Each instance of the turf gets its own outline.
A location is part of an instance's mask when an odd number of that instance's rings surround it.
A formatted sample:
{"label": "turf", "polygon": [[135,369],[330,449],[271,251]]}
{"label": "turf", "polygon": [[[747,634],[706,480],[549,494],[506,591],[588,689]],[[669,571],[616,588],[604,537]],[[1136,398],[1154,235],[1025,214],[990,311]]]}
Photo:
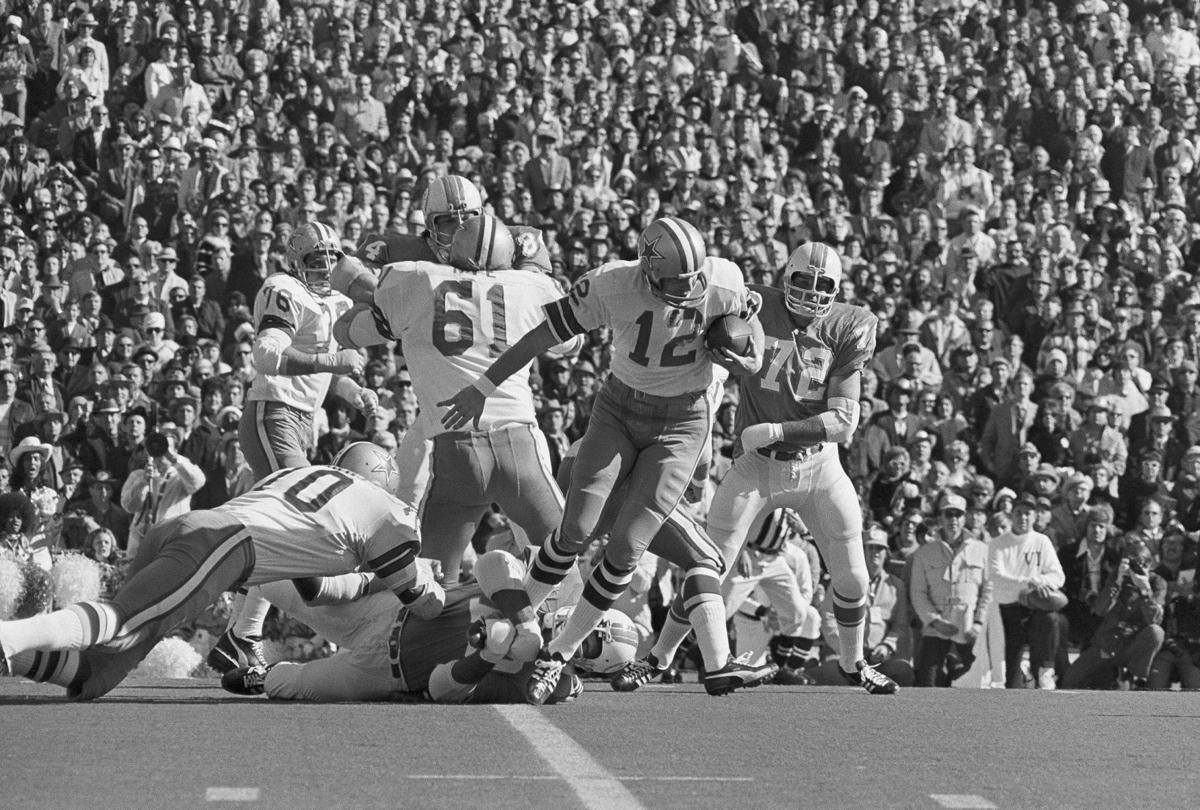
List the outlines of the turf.
{"label": "turf", "polygon": [[[770,687],[711,699],[695,684],[649,687],[633,694],[616,694],[602,684],[593,684],[575,704],[518,711],[541,713],[646,808],[940,807],[933,794],[975,797],[999,808],[1194,806],[1200,787],[1195,740],[1200,739],[1200,697],[1184,693],[905,690],[895,698],[874,697],[852,688]],[[306,705],[228,696],[211,681],[131,680],[99,702],[66,704],[59,689],[5,678],[0,684],[0,767],[3,807],[182,807],[224,805],[271,807],[554,808],[604,806],[584,781],[568,782],[496,708],[384,704]],[[207,798],[243,794],[208,793],[213,788],[257,789],[257,800],[229,802]]]}

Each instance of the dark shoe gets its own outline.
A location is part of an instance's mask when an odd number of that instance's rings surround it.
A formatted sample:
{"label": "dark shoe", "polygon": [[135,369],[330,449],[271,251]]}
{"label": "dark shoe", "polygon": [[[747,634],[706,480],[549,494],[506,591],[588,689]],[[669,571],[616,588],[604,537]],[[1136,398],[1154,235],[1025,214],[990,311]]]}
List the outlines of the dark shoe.
{"label": "dark shoe", "polygon": [[768,681],[779,670],[774,663],[768,663],[757,667],[749,664],[749,654],[736,658],[731,658],[725,666],[718,670],[704,673],[703,679],[706,691],[711,695],[716,696],[728,694],[740,688],[752,688]]}
{"label": "dark shoe", "polygon": [[533,705],[544,705],[555,692],[567,664],[559,655],[544,652],[535,663],[535,669],[530,675],[525,688],[527,702]]}
{"label": "dark shoe", "polygon": [[853,673],[847,672],[839,666],[839,670],[846,681],[853,685],[861,686],[871,694],[884,694],[889,695],[897,693],[899,688],[897,683],[861,659],[856,665],[857,671]]}
{"label": "dark shoe", "polygon": [[224,674],[221,679],[222,688],[234,694],[250,696],[255,695],[261,695],[265,693],[265,679],[270,666],[252,666],[235,668]]}
{"label": "dark shoe", "polygon": [[667,672],[667,668],[660,666],[656,658],[651,654],[644,659],[636,660],[628,663],[611,678],[610,685],[615,691],[630,692],[635,690],[660,677]]}
{"label": "dark shoe", "polygon": [[782,667],[775,675],[771,683],[778,685],[813,685],[815,682],[811,675],[802,669],[791,667]]}
{"label": "dark shoe", "polygon": [[267,663],[261,637],[241,638],[233,634],[232,630],[227,630],[210,651],[206,659],[208,666],[219,673],[224,674],[239,668],[266,667]]}
{"label": "dark shoe", "polygon": [[679,684],[683,683],[683,676],[681,671],[676,666],[669,666],[663,673],[659,681],[664,684]]}

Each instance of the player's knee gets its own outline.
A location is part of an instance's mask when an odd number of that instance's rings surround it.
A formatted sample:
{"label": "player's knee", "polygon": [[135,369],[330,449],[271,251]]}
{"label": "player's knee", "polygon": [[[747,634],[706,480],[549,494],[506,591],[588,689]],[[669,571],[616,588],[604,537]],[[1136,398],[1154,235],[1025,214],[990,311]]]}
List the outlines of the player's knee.
{"label": "player's knee", "polygon": [[705,595],[709,595],[715,598],[720,598],[721,588],[720,579],[715,567],[707,564],[696,564],[685,573],[682,591],[684,601],[689,603],[693,598]]}
{"label": "player's knee", "polygon": [[521,588],[526,569],[517,558],[508,552],[501,550],[493,550],[484,553],[477,558],[474,571],[477,580],[485,595],[490,596],[500,590]]}
{"label": "player's knee", "polygon": [[463,703],[470,697],[475,688],[475,684],[463,684],[454,680],[452,673],[453,663],[441,663],[436,666],[430,676],[427,688],[428,695],[433,701],[441,703]]}

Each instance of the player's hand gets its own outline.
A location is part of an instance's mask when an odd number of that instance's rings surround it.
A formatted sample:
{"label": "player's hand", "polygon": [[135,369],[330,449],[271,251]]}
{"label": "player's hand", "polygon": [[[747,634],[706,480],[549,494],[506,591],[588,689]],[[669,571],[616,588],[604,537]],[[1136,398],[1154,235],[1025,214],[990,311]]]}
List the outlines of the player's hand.
{"label": "player's hand", "polygon": [[501,618],[484,619],[484,631],[482,635],[482,645],[479,650],[480,657],[493,664],[497,664],[508,656],[517,635],[515,627],[509,620]]}
{"label": "player's hand", "polygon": [[971,644],[975,643],[982,628],[977,624],[973,624],[971,627],[963,631],[963,634],[967,643]]}
{"label": "player's hand", "polygon": [[748,550],[743,549],[739,554],[735,564],[736,575],[743,578],[750,578],[753,565],[751,557]]}
{"label": "player's hand", "polygon": [[357,407],[364,416],[369,418],[377,412],[379,405],[379,397],[375,392],[369,389],[361,388],[353,404]]}
{"label": "player's hand", "polygon": [[891,647],[884,643],[880,643],[873,647],[867,657],[868,663],[874,665],[881,663],[889,659],[893,653]]}
{"label": "player's hand", "polygon": [[463,429],[470,422],[477,429],[485,406],[486,399],[483,393],[472,385],[467,385],[451,398],[437,403],[439,407],[448,407],[441,419],[443,425],[447,430],[454,431]]}
{"label": "player's hand", "polygon": [[336,374],[361,374],[365,367],[365,361],[362,355],[359,351],[352,349],[341,349],[334,354],[334,366],[329,370]]}
{"label": "player's hand", "polygon": [[445,604],[445,592],[441,585],[434,581],[428,581],[417,597],[405,605],[411,613],[422,619],[432,619],[441,614]]}
{"label": "player's hand", "polygon": [[740,437],[740,441],[744,452],[751,452],[775,443],[782,440],[783,436],[782,424],[774,423],[761,423],[744,429]]}
{"label": "player's hand", "polygon": [[711,349],[707,352],[712,362],[726,369],[732,376],[739,377],[754,374],[761,366],[755,344],[751,341],[749,354],[743,355],[738,355],[726,348]]}

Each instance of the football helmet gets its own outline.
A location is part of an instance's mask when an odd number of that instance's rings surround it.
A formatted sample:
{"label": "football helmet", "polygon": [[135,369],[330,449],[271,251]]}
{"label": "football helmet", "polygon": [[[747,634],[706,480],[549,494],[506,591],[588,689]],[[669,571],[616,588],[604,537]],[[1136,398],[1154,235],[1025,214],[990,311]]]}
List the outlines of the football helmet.
{"label": "football helmet", "polygon": [[[583,641],[572,660],[577,670],[585,674],[602,675],[612,674],[635,659],[640,639],[637,629],[629,617],[617,610],[610,608],[604,612],[596,629]],[[555,612],[551,625],[551,639],[559,634],[573,612],[574,607],[564,607]]]}
{"label": "football helmet", "polygon": [[693,225],[677,217],[667,216],[652,221],[639,236],[638,253],[641,270],[656,298],[671,306],[686,307],[700,302],[707,292],[708,280],[705,262],[707,254],[702,235]]}
{"label": "football helmet", "polygon": [[389,493],[393,493],[399,481],[399,473],[390,453],[379,445],[365,441],[350,443],[338,453],[332,461],[330,465],[356,474],[374,483]]}
{"label": "football helmet", "polygon": [[512,233],[498,218],[487,214],[482,214],[465,221],[453,236],[450,248],[449,263],[458,269],[476,272],[510,269],[513,265],[516,248]]}
{"label": "football helmet", "polygon": [[332,294],[331,277],[334,267],[344,254],[340,239],[335,231],[326,223],[317,222],[298,226],[288,239],[285,246],[290,274],[296,277],[314,294],[323,296]]}
{"label": "football helmet", "polygon": [[446,261],[454,234],[465,221],[482,213],[483,202],[479,190],[467,179],[456,174],[434,179],[425,190],[421,206],[426,228],[439,260]]}
{"label": "football helmet", "polygon": [[795,315],[817,318],[829,313],[839,291],[842,274],[842,263],[835,250],[826,244],[818,242],[806,242],[797,247],[789,257],[784,267],[783,284],[786,308]]}

